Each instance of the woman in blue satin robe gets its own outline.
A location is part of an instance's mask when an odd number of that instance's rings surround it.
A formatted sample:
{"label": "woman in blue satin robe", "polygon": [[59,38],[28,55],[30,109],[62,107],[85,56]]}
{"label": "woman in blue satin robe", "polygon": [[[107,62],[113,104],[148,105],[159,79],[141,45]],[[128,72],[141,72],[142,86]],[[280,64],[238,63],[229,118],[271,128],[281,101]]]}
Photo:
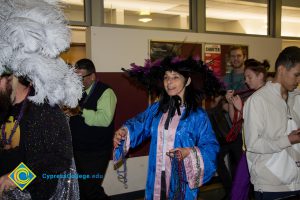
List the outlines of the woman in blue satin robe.
{"label": "woman in blue satin robe", "polygon": [[192,200],[196,199],[201,185],[209,181],[216,171],[216,157],[219,150],[219,146],[207,115],[205,111],[199,106],[199,100],[193,88],[191,75],[193,72],[193,67],[198,67],[195,60],[188,59],[183,61],[162,63],[164,72],[163,81],[164,90],[159,101],[149,106],[146,110],[135,117],[126,121],[120,129],[116,131],[114,138],[114,158],[116,162],[121,159],[122,155],[126,154],[130,148],[135,148],[145,140],[151,138],[145,199],[147,200],[174,199],[179,199]]}

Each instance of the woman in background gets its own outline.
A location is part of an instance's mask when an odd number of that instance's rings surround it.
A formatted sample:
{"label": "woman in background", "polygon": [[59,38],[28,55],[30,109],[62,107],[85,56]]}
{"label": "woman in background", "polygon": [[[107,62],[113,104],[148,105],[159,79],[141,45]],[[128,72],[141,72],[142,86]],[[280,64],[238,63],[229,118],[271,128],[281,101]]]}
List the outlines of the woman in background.
{"label": "woman in background", "polygon": [[[245,61],[245,69],[244,73],[245,77],[245,81],[250,90],[249,90],[248,94],[243,97],[239,95],[234,95],[234,90],[227,91],[226,98],[229,104],[229,112],[232,122],[238,122],[243,123],[242,115],[243,105],[246,100],[252,93],[260,88],[265,85],[267,77],[267,71],[270,66],[269,62],[266,60],[260,62],[254,59],[249,59]],[[235,172],[231,194],[231,200],[247,200],[249,199],[250,177],[246,157],[246,148],[243,144],[243,151],[244,151],[237,167],[236,174]]]}
{"label": "woman in background", "polygon": [[245,69],[244,71],[245,81],[249,89],[249,94],[248,92],[245,96],[244,94],[246,93],[239,95],[240,94],[235,95],[233,90],[228,90],[226,94],[226,98],[229,104],[229,113],[232,120],[234,120],[234,112],[236,111],[240,111],[238,112],[239,117],[243,117],[239,115],[239,113],[241,113],[243,108],[242,107],[243,103],[252,93],[260,88],[265,85],[268,76],[267,72],[270,67],[269,61],[265,60],[262,62],[260,62],[254,59],[247,59],[245,62]]}

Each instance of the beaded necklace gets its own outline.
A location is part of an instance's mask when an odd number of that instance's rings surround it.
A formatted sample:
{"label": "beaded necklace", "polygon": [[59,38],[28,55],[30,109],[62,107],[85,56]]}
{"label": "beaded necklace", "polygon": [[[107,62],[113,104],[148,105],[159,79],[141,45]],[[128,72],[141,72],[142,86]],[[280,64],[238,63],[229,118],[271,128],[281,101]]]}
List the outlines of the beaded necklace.
{"label": "beaded necklace", "polygon": [[171,161],[171,165],[172,173],[171,171],[173,181],[175,187],[173,193],[174,191],[173,197],[169,199],[176,200],[181,200],[185,199],[186,184],[187,185],[188,185],[184,163],[182,153],[178,150],[174,151],[176,152],[169,152],[170,157]]}
{"label": "beaded necklace", "polygon": [[22,102],[22,106],[19,114],[16,121],[15,122],[12,131],[11,129],[11,133],[8,139],[7,140],[5,129],[6,129],[6,123],[3,124],[1,128],[2,129],[1,134],[2,132],[2,144],[5,145],[10,145],[12,141],[12,139],[22,118],[24,114],[25,107],[26,107],[28,99],[27,101],[27,99],[29,92],[28,92],[26,96],[24,101]]}
{"label": "beaded necklace", "polygon": [[[127,189],[128,187],[127,181],[128,183],[127,174],[127,167],[125,153],[127,148],[126,145],[126,139],[122,142],[124,142],[124,144],[121,154],[121,161],[123,165],[123,170],[118,169],[121,167],[116,164],[115,165],[115,166],[117,173],[117,177],[120,182],[123,183],[124,188]],[[118,161],[115,156],[114,154],[113,159],[115,164],[116,163],[118,163]]]}
{"label": "beaded necklace", "polygon": [[126,153],[122,152],[122,156],[123,170],[119,170],[119,168],[117,168],[118,180],[122,183],[123,183],[124,188],[127,189],[128,187],[127,181],[128,183],[127,174],[127,168],[125,154]]}

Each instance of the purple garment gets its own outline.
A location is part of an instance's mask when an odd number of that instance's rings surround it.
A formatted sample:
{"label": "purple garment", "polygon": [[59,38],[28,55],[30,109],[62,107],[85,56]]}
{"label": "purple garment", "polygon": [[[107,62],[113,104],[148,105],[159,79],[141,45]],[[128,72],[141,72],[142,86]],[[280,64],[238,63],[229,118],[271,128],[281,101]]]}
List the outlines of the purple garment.
{"label": "purple garment", "polygon": [[250,176],[248,168],[247,160],[246,156],[246,152],[243,152],[240,160],[237,167],[235,176],[233,181],[231,193],[231,200],[247,200],[249,199],[248,196],[250,185]]}

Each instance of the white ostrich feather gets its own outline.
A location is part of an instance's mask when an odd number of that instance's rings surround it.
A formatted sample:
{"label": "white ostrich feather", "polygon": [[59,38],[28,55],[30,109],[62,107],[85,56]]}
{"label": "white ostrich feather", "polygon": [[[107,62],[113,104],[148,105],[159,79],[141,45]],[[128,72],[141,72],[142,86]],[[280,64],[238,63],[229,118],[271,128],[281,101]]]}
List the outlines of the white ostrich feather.
{"label": "white ostrich feather", "polygon": [[1,38],[0,39],[0,67],[2,67],[2,65],[6,65],[12,56],[13,52],[12,47],[6,42]]}
{"label": "white ostrich feather", "polygon": [[[19,54],[16,58],[12,63],[11,67],[15,73],[21,76],[25,76],[32,81],[34,88],[36,88],[35,92],[35,96],[29,98],[36,103],[42,103],[46,100],[51,105],[57,104],[66,105],[70,107],[75,107],[81,97],[82,93],[82,83],[80,77],[70,69],[66,63],[60,58],[54,59],[43,57],[39,55],[25,54]],[[22,65],[22,67],[18,66]]]}
{"label": "white ostrich feather", "polygon": [[[83,87],[81,77],[80,77],[75,73],[73,68],[70,68],[65,75],[64,79],[64,83],[65,89],[64,87],[65,97],[63,101],[65,105],[67,105],[72,108],[76,107],[78,105],[78,101],[81,99],[82,95]],[[72,87],[74,85],[77,87]]]}
{"label": "white ostrich feather", "polygon": [[47,102],[51,105],[57,104],[72,107],[76,107],[82,94],[82,83],[81,79],[63,60],[58,57],[60,53],[70,46],[70,31],[67,25],[66,20],[59,6],[59,0],[0,0],[0,72],[3,71],[2,65],[6,65],[18,76],[24,76],[31,80],[35,89],[35,95],[29,99],[36,103],[42,103]]}
{"label": "white ostrich feather", "polygon": [[67,26],[60,24],[49,24],[45,30],[46,32],[46,39],[42,45],[42,49],[41,53],[46,56],[55,57],[61,52],[68,48],[69,48],[70,43],[71,39],[71,34],[69,29]]}
{"label": "white ostrich feather", "polygon": [[62,2],[59,0],[43,0],[46,2],[53,5],[58,5]]}
{"label": "white ostrich feather", "polygon": [[0,35],[2,35],[7,42],[11,45],[13,49],[18,49],[23,48],[21,49],[25,52],[35,52],[39,51],[41,47],[40,45],[45,39],[46,33],[45,35],[44,29],[42,25],[30,19],[25,18],[15,17],[16,18],[11,18],[2,24],[0,31]]}
{"label": "white ostrich feather", "polygon": [[[41,1],[37,2],[32,1],[34,2],[29,5],[25,4],[27,2],[23,2],[20,4],[15,5],[16,12],[13,13],[7,22],[9,31],[6,35],[11,36],[10,32],[12,33],[17,32],[20,36],[23,31],[25,36],[35,36],[37,41],[31,41],[27,39],[23,40],[28,42],[24,44],[20,44],[16,38],[12,44],[17,47],[21,46],[25,52],[34,50],[41,49],[41,53],[46,56],[56,57],[63,51],[69,47],[71,37],[69,28],[67,26],[66,21],[63,14],[60,9],[52,5],[47,4]],[[16,37],[22,40],[24,38]]]}
{"label": "white ostrich feather", "polygon": [[0,24],[3,20],[4,22],[11,13],[12,13],[14,9],[13,8],[10,4],[6,3],[8,1],[6,0],[0,0]]}
{"label": "white ostrich feather", "polygon": [[14,16],[21,17],[25,17],[33,20],[43,24],[57,24],[66,23],[66,20],[63,12],[59,7],[48,4],[42,1],[33,1],[29,4],[24,1],[25,2],[21,2],[21,4],[16,4],[14,9],[19,11],[18,12],[14,12],[12,16],[10,17],[16,17]]}

